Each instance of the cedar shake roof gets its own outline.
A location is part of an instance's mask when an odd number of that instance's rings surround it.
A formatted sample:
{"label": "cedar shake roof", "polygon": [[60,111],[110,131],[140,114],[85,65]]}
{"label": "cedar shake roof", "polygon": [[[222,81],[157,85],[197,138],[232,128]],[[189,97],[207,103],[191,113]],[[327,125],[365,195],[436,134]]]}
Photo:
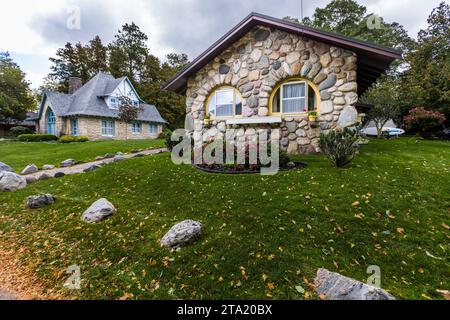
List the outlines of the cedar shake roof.
{"label": "cedar shake roof", "polygon": [[357,77],[358,87],[358,93],[361,95],[386,71],[394,60],[402,58],[402,52],[398,50],[382,46],[372,43],[358,40],[338,34],[324,31],[281,19],[276,18],[256,13],[252,13],[242,21],[198,57],[188,66],[165,84],[164,89],[172,91],[180,94],[185,94],[188,78],[197,72],[212,60],[249,32],[256,26],[262,26],[272,28],[299,35],[334,46],[355,52],[358,56],[358,73]]}

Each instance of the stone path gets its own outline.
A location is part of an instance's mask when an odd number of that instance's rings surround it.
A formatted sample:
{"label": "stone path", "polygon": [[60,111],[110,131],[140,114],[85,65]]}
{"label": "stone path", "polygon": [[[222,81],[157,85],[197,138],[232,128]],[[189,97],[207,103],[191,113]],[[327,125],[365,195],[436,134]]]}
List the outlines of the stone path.
{"label": "stone path", "polygon": [[[104,159],[97,161],[90,162],[77,165],[70,167],[61,168],[57,168],[49,170],[41,170],[33,174],[23,175],[26,178],[31,177],[39,179],[43,173],[48,175],[52,178],[58,173],[64,173],[64,175],[71,175],[75,174],[84,173],[84,170],[89,168],[93,165],[99,165],[101,166],[111,164],[116,160],[113,158],[110,159]],[[139,155],[146,156],[168,152],[168,149],[164,148],[159,148],[161,149],[146,150],[133,154],[124,154],[119,156],[124,157],[124,161],[128,159],[134,158]]]}

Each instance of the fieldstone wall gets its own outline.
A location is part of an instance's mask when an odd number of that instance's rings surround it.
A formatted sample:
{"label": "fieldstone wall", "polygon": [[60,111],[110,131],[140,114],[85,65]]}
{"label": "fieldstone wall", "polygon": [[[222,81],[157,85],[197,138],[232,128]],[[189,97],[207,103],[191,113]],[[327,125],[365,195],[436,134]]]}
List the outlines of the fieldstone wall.
{"label": "fieldstone wall", "polygon": [[[354,106],[358,99],[357,90],[357,57],[355,53],[278,30],[257,27],[217,57],[188,80],[187,90],[186,129],[197,139],[210,140],[225,133],[227,128],[239,129],[237,135],[241,140],[261,129],[274,128],[282,128],[281,146],[291,154],[320,152],[319,137],[321,132],[339,127],[354,126],[357,120],[357,112]],[[208,127],[204,124],[206,105],[209,95],[220,86],[233,86],[241,93],[243,100],[243,117],[266,117],[269,113],[269,99],[275,87],[284,80],[294,76],[310,80],[314,83],[320,92],[320,100],[318,125],[311,125],[306,114],[284,117],[282,124],[262,125],[241,125],[227,126],[226,121],[218,119],[212,121]]]}

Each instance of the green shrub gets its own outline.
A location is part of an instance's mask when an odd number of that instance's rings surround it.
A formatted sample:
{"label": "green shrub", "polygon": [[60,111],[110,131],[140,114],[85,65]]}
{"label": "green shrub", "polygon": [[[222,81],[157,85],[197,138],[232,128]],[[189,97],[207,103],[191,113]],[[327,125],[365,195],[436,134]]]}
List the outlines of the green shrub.
{"label": "green shrub", "polygon": [[18,137],[19,141],[28,142],[36,142],[53,141],[57,141],[58,139],[59,138],[54,135],[48,134],[23,134]]}
{"label": "green shrub", "polygon": [[76,138],[76,142],[88,142],[89,140],[90,139],[86,136],[77,136]]}
{"label": "green shrub", "polygon": [[68,143],[81,142],[85,142],[89,141],[89,138],[85,136],[63,136],[59,138],[59,142],[62,143]]}
{"label": "green shrub", "polygon": [[28,134],[33,134],[34,131],[29,128],[21,126],[11,127],[10,131],[13,136],[17,137],[21,135]]}
{"label": "green shrub", "polygon": [[320,137],[320,146],[323,152],[337,168],[343,167],[351,162],[356,154],[358,150],[356,146],[357,136],[357,131],[346,128],[343,130],[339,130],[331,131],[327,134],[322,133]]}

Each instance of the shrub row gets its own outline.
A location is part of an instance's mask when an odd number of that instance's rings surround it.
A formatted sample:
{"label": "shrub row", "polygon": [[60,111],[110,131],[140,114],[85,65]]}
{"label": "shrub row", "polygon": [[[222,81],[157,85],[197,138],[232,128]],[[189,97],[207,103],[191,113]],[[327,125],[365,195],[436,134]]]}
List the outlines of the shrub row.
{"label": "shrub row", "polygon": [[23,134],[19,136],[18,137],[19,141],[28,142],[34,142],[53,141],[57,141],[58,139],[59,138],[54,135],[48,134]]}

